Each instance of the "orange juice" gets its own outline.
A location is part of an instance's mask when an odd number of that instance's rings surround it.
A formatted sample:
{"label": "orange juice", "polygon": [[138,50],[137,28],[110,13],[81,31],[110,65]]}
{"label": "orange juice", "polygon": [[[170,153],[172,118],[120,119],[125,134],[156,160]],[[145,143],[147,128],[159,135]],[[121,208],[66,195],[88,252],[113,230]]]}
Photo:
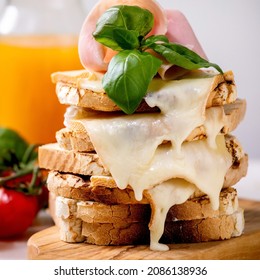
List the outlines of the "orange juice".
{"label": "orange juice", "polygon": [[67,106],[59,104],[55,91],[55,86],[51,81],[50,74],[57,71],[74,70],[82,69],[78,54],[77,45],[77,38],[72,36],[46,36],[42,36],[10,37],[8,36],[0,37],[0,126],[6,127],[14,129],[29,142],[41,144],[55,142],[55,132],[63,127],[64,113]]}

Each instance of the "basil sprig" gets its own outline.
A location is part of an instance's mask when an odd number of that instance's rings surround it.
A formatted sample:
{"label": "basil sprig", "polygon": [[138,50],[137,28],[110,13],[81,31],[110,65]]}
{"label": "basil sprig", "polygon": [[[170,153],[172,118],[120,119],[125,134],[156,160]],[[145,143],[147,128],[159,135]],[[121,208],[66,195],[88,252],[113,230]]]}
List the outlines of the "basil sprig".
{"label": "basil sprig", "polygon": [[107,94],[126,114],[133,114],[140,104],[147,91],[149,84],[158,71],[162,64],[162,60],[156,57],[146,50],[153,50],[170,63],[188,70],[195,70],[195,69],[212,67],[221,73],[224,73],[219,66],[204,59],[194,52],[184,46],[170,42],[165,35],[153,35],[146,38],[146,35],[151,31],[154,24],[154,19],[153,14],[149,11],[136,6],[119,5],[109,8],[98,20],[93,36],[98,42],[118,52],[111,60],[109,64],[108,69],[102,80],[102,84]]}
{"label": "basil sprig", "polygon": [[16,131],[6,128],[0,127],[0,172],[10,168],[14,169],[16,171],[19,169],[26,167],[30,165],[30,166],[34,164],[37,158],[37,154],[35,151],[35,145],[31,145],[26,142]]}

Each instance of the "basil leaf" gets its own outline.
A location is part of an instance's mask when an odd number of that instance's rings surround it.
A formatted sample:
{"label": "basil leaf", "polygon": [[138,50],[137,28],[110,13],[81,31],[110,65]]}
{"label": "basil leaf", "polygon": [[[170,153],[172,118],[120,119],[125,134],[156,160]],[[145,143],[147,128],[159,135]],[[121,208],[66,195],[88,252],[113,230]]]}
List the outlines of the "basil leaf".
{"label": "basil leaf", "polygon": [[145,39],[143,39],[141,46],[143,50],[147,49],[148,48],[152,45],[156,43],[169,43],[169,39],[164,35],[152,35]]}
{"label": "basil leaf", "polygon": [[[140,43],[138,39],[138,34],[136,31],[120,29],[116,28],[118,29],[114,29],[113,32],[114,38],[117,44],[120,48],[120,50],[128,50],[135,49],[139,47]],[[118,48],[117,49],[118,51]]]}
{"label": "basil leaf", "polygon": [[156,52],[161,55],[169,62],[173,64],[189,70],[193,70],[195,69],[213,67],[221,73],[223,73],[222,69],[216,64],[210,62],[206,60],[201,57],[196,53],[189,49],[181,45],[172,43],[165,43],[161,44],[154,44],[150,45],[150,48],[154,50]]}
{"label": "basil leaf", "polygon": [[[114,50],[120,51],[127,48],[125,42],[129,42],[128,43],[127,49],[134,49],[139,47],[139,42],[143,37],[149,33],[153,26],[154,22],[153,14],[149,11],[141,8],[137,6],[130,6],[121,5],[117,6],[114,6],[110,8],[101,16],[97,22],[96,29],[93,34],[94,38],[99,42],[108,47]],[[120,32],[120,39],[116,38]],[[124,29],[127,32],[123,32]]]}
{"label": "basil leaf", "polygon": [[141,52],[137,50],[124,50],[115,55],[111,61],[109,65],[107,73],[104,76],[102,82],[104,88],[110,99],[112,99],[124,112],[128,114],[132,114],[137,108],[140,104],[144,96],[146,95],[148,87],[151,81],[156,74],[158,70],[162,63],[162,61],[149,53]]}
{"label": "basil leaf", "polygon": [[15,165],[19,165],[23,158],[24,154],[27,149],[29,145],[28,144],[19,134],[14,131],[10,129],[4,128],[0,128],[0,170],[3,170],[7,168],[7,167],[11,167]]}

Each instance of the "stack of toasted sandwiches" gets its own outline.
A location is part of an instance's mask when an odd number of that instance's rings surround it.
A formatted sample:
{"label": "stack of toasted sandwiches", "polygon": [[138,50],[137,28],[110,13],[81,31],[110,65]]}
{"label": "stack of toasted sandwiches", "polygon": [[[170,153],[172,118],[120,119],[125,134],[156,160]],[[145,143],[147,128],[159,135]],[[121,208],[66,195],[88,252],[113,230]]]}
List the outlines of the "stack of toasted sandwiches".
{"label": "stack of toasted sandwiches", "polygon": [[244,232],[244,212],[239,206],[237,192],[234,186],[247,172],[248,159],[239,141],[231,134],[243,119],[246,109],[246,101],[238,98],[232,70],[223,74],[201,70],[191,71],[178,80],[164,81],[155,77],[150,85],[146,96],[136,112],[132,115],[125,115],[107,96],[102,87],[102,74],[86,70],[53,73],[52,77],[60,103],[68,105],[64,120],[64,127],[56,133],[57,143],[43,145],[39,149],[39,167],[49,170],[47,184],[50,194],[50,212],[59,230],[60,239],[67,242],[82,242],[99,245],[115,245],[150,244],[151,250],[168,250],[167,244],[179,242],[197,242],[228,239],[239,236]]}

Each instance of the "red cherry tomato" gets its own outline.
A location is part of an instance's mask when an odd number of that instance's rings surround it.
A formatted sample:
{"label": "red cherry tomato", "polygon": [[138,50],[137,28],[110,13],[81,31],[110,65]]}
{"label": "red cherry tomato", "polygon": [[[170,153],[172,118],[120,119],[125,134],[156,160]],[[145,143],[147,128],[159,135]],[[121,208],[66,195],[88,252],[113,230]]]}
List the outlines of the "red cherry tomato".
{"label": "red cherry tomato", "polygon": [[27,195],[21,192],[14,190],[1,187],[0,186],[0,238],[10,237],[19,235],[25,232],[28,227],[32,225],[33,221],[37,214],[39,209],[37,196],[33,195]]}

